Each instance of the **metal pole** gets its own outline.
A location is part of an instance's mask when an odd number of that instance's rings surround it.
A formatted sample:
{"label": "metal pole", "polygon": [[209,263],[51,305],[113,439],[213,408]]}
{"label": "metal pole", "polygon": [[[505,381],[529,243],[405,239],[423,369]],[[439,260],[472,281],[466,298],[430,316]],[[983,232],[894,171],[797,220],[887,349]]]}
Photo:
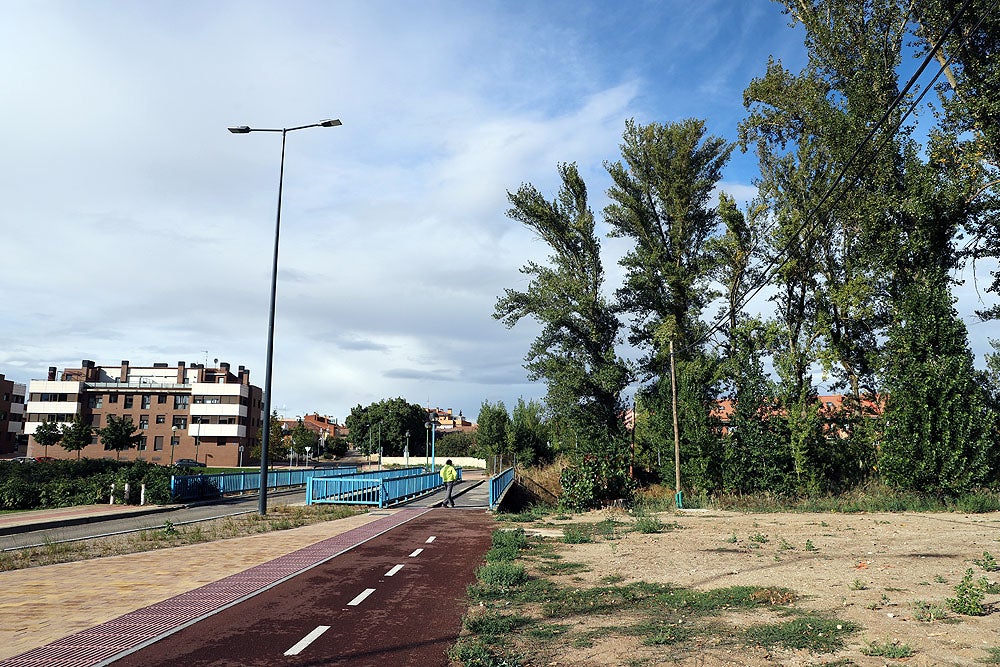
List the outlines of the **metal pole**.
{"label": "metal pole", "polygon": [[674,437],[675,479],[675,487],[676,491],[675,500],[678,508],[682,508],[682,495],[680,469],[680,453],[679,430],[677,403],[677,392],[675,366],[674,357],[673,340],[671,339],[669,347],[671,372],[672,404]]}
{"label": "metal pole", "polygon": [[431,432],[431,471],[434,471],[436,466],[435,461],[435,447],[436,425],[436,421],[432,421]]}

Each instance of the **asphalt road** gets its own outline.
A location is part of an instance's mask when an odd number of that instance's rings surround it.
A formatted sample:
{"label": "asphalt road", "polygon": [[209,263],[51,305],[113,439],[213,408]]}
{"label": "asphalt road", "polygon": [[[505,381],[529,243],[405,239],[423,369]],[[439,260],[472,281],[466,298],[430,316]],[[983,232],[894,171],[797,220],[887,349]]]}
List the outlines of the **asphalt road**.
{"label": "asphalt road", "polygon": [[447,666],[447,651],[459,635],[465,604],[465,591],[490,544],[493,520],[482,510],[435,509],[242,602],[165,637],[147,647],[113,663],[116,667],[197,666],[261,666],[268,665],[382,667],[388,665]]}
{"label": "asphalt road", "polygon": [[[0,550],[6,550],[47,544],[68,540],[77,540],[122,532],[161,528],[167,520],[177,525],[187,522],[204,520],[242,513],[258,511],[258,497],[254,495],[241,498],[230,498],[211,503],[189,507],[179,507],[173,510],[144,515],[102,520],[90,523],[40,529],[0,536]],[[304,489],[282,492],[269,491],[268,496],[268,506],[272,507],[285,504],[302,503],[306,500]]]}

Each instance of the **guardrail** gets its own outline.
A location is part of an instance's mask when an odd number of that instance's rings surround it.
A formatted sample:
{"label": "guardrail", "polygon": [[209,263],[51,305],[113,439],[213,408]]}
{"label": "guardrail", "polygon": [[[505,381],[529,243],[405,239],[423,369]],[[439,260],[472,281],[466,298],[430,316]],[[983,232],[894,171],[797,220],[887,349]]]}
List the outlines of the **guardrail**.
{"label": "guardrail", "polygon": [[495,508],[502,498],[504,494],[514,480],[514,468],[512,467],[503,471],[490,479],[489,498],[489,506],[491,510]]}
{"label": "guardrail", "polygon": [[[171,496],[177,500],[189,500],[250,491],[260,491],[260,472],[256,471],[239,473],[223,473],[204,475],[171,476]],[[306,485],[309,479],[316,477],[330,477],[357,473],[357,466],[337,466],[339,467],[295,470],[273,470],[268,472],[268,489]]]}
{"label": "guardrail", "polygon": [[[424,472],[422,468],[410,468],[359,473],[331,478],[313,478],[307,485],[306,504],[322,503],[374,505],[382,508],[392,503],[425,494],[443,485],[439,472]],[[457,468],[458,480],[462,480],[462,469]]]}

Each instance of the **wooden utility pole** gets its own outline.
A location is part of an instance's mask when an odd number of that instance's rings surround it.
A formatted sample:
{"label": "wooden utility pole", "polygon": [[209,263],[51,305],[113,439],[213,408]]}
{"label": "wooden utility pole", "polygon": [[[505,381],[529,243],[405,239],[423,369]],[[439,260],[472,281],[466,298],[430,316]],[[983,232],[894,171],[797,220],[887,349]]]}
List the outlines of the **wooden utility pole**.
{"label": "wooden utility pole", "polygon": [[680,469],[680,453],[679,428],[677,402],[677,390],[673,341],[672,337],[669,345],[671,377],[674,442],[675,478],[675,500],[678,508],[682,508],[682,495]]}

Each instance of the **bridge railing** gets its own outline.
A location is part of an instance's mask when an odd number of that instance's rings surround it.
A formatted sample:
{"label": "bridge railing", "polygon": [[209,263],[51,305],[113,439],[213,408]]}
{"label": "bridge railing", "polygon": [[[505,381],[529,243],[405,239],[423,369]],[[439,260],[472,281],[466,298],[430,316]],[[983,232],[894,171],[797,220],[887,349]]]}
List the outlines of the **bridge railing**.
{"label": "bridge railing", "polygon": [[514,477],[514,468],[511,467],[490,478],[489,497],[489,503],[490,509],[494,509],[499,503],[502,498],[504,493],[509,487],[513,481]]}
{"label": "bridge railing", "polygon": [[[172,476],[171,481],[171,495],[176,500],[189,500],[242,492],[259,491],[260,485],[260,472],[251,472]],[[268,489],[273,489],[304,485],[313,477],[329,477],[357,473],[357,466],[339,466],[331,468],[288,470],[273,470],[268,472]]]}
{"label": "bridge railing", "polygon": [[[373,505],[382,508],[392,503],[422,495],[443,485],[439,473],[433,472],[424,472],[422,468],[411,468],[391,470],[366,472],[332,478],[314,478],[307,484],[306,504],[324,503]],[[457,468],[458,480],[462,479],[462,470]]]}

